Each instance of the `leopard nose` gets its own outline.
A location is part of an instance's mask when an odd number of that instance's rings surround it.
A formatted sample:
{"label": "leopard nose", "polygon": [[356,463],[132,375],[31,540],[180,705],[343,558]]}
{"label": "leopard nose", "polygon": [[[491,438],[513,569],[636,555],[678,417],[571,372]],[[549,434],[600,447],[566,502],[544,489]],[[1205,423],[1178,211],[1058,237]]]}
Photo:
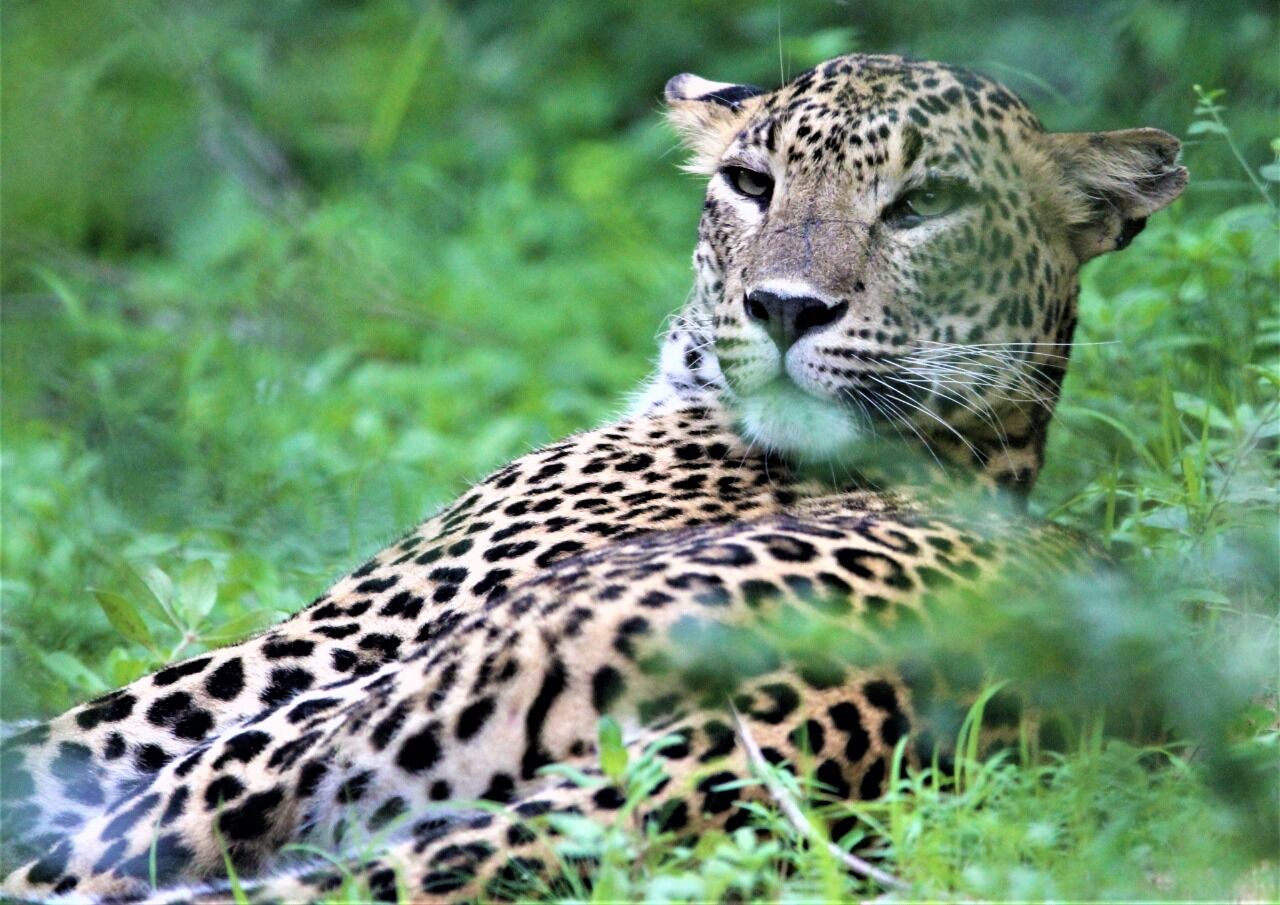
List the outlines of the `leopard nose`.
{"label": "leopard nose", "polygon": [[806,296],[787,296],[764,290],[756,290],[744,296],[744,306],[748,319],[761,325],[768,333],[781,353],[785,352],[802,336],[819,330],[839,320],[847,310],[848,306],[846,302],[831,305],[817,298]]}

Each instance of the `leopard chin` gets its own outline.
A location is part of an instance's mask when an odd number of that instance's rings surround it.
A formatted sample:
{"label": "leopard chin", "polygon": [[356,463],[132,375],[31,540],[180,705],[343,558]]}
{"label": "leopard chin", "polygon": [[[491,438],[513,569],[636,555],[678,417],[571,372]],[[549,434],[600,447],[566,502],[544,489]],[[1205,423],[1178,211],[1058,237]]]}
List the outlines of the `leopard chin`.
{"label": "leopard chin", "polygon": [[805,392],[789,380],[780,378],[734,400],[738,433],[749,443],[764,448],[798,464],[855,463],[865,457],[873,436],[871,426],[861,414],[850,408]]}

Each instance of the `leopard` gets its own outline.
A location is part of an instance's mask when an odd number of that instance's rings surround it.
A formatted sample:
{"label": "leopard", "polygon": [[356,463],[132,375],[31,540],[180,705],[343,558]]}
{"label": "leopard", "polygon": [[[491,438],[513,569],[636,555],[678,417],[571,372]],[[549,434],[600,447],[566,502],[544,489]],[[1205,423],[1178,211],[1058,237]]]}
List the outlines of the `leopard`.
{"label": "leopard", "polygon": [[[598,720],[615,718],[635,755],[660,742],[667,777],[645,802],[645,818],[687,834],[748,823],[753,751],[782,766],[814,761],[821,786],[838,799],[881,795],[895,744],[912,737],[908,766],[925,762],[940,731],[924,672],[869,658],[822,661],[765,648],[741,676],[713,650],[724,638],[764,639],[771,616],[803,611],[871,644],[883,628],[912,618],[945,625],[941,590],[1012,572],[1040,582],[1079,561],[1080,539],[1022,512],[1039,473],[1075,330],[1080,267],[1097,256],[1129,246],[1151,215],[1176,200],[1189,180],[1176,138],[1152,127],[1088,133],[1050,132],[1008,87],[962,67],[892,55],[849,54],[818,65],[773,90],[680,74],[665,85],[667,113],[707,185],[693,259],[693,290],[662,336],[656,369],[620,420],[533,451],[494,472],[271,630],[239,644],[195,655],[8,739],[0,751],[8,897],[139,898],[217,877],[230,863],[266,902],[322,899],[341,879],[332,869],[286,869],[280,853],[293,843],[322,841],[352,855],[356,839],[391,828],[383,852],[351,863],[380,898],[439,899],[493,895],[556,862],[527,820],[551,813],[613,815],[625,797],[594,765]],[[547,768],[568,762],[596,785],[558,781]]]}

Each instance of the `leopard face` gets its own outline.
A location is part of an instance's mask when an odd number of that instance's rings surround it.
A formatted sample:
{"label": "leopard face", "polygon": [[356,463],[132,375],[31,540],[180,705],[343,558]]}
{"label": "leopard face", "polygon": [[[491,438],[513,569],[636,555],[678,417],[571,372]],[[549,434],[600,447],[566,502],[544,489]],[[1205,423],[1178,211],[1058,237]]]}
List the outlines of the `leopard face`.
{"label": "leopard face", "polygon": [[1175,162],[1179,143],[1161,131],[1145,129],[1083,135],[1047,133],[1024,103],[1002,86],[960,68],[884,56],[847,56],[830,61],[773,92],[681,75],[666,86],[672,117],[695,154],[691,168],[710,176],[695,258],[698,289],[687,321],[700,324],[743,438],[800,460],[858,459],[877,435],[902,436],[939,455],[994,471],[1004,482],[1028,486],[1038,469],[1047,424],[1058,395],[1074,327],[1078,268],[1092,256],[1127,245],[1149,214],[1178,196],[1188,176]]}

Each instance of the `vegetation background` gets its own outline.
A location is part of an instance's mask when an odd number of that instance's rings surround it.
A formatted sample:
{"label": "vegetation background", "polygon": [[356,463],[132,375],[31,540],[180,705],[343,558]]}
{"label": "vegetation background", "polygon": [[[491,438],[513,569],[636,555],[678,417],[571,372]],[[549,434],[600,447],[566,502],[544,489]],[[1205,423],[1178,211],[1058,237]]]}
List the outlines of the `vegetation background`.
{"label": "vegetation background", "polygon": [[[660,322],[684,300],[701,194],[660,118],[660,87],[675,72],[768,85],[842,51],[897,51],[974,66],[1019,90],[1053,130],[1157,126],[1184,137],[1191,188],[1128,249],[1086,269],[1080,339],[1034,509],[1095,535],[1137,573],[1144,619],[1073,624],[1044,642],[1089,638],[1086,695],[1120,695],[1135,663],[1149,667],[1143,688],[1185,706],[1186,726],[1211,723],[1221,759],[1196,757],[1197,746],[1163,750],[1164,770],[1146,769],[1151,753],[1096,743],[1039,770],[993,767],[985,792],[895,799],[882,855],[922,889],[980,896],[1202,895],[1240,887],[1279,896],[1271,845],[1278,800],[1241,762],[1274,776],[1277,596],[1277,183],[1280,36],[1273,2],[1140,0],[1086,4],[1041,0],[673,3],[384,0],[167,2],[8,0],[2,5],[2,488],[0,717],[43,716],[203,647],[240,637],[298,608],[336,577],[486,471],[531,447],[607,418],[651,367]],[[857,893],[804,845],[764,850],[746,836],[685,849],[650,845],[643,866],[626,863],[601,887],[624,897],[699,898],[745,883],[753,894]]]}

